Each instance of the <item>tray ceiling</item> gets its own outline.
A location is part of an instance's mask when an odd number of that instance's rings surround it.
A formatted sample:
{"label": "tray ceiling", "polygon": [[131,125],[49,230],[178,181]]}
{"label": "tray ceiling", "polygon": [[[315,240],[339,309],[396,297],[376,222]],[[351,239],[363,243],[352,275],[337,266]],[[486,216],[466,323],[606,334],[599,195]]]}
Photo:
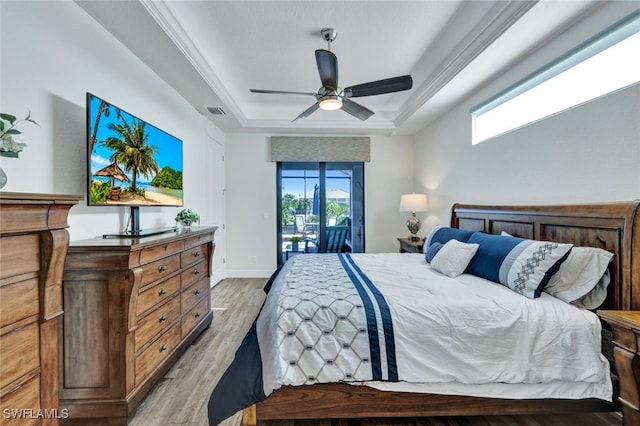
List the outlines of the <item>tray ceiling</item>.
{"label": "tray ceiling", "polygon": [[[80,6],[174,88],[198,110],[225,132],[248,132],[330,134],[414,134],[491,79],[597,7],[597,1],[250,1],[76,0]],[[291,121],[316,101],[312,96],[250,93],[249,88],[307,92],[316,92],[321,85],[313,51],[328,48],[319,31],[327,27],[335,28],[339,33],[330,50],[338,57],[339,81],[341,87],[407,74],[413,76],[413,89],[404,92],[357,98],[357,102],[376,112],[369,120],[361,121],[342,111],[317,111],[304,120]],[[225,115],[211,114],[210,109],[221,108]]]}

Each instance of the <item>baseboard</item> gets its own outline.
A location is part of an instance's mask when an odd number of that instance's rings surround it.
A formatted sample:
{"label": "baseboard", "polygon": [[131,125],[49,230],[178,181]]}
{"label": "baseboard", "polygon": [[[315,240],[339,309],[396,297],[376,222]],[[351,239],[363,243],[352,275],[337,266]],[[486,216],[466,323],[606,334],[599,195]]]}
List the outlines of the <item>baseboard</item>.
{"label": "baseboard", "polygon": [[227,269],[226,277],[229,278],[269,278],[273,274],[274,270],[239,270]]}

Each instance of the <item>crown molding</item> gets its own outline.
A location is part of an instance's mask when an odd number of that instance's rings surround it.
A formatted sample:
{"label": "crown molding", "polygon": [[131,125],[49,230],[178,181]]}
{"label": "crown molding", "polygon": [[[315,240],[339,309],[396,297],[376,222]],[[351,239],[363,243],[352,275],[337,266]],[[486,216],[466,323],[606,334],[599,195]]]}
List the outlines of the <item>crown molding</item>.
{"label": "crown molding", "polygon": [[510,1],[506,3],[498,3],[485,16],[482,21],[477,24],[446,58],[419,87],[403,106],[399,115],[394,119],[394,124],[397,128],[403,124],[457,75],[519,19],[538,3],[538,0],[529,0],[527,1]]}
{"label": "crown molding", "polygon": [[[248,118],[230,94],[223,83],[168,6],[166,0],[138,0],[183,54],[223,103],[225,110],[233,116],[243,128],[296,131],[309,131],[320,130],[324,132],[329,128],[338,132],[370,132],[392,134],[460,72],[538,2],[538,0],[519,1],[515,0],[496,4],[429,76],[403,105],[399,114],[391,121],[382,121],[355,123],[339,121],[324,121],[320,123],[311,121],[302,121],[293,123],[283,120],[256,120]],[[459,10],[458,14],[465,13]]]}
{"label": "crown molding", "polygon": [[226,111],[231,113],[242,126],[246,126],[248,122],[247,118],[233,98],[226,89],[224,84],[209,64],[201,52],[169,8],[165,0],[138,0],[184,55],[187,59],[221,100]]}
{"label": "crown molding", "polygon": [[285,133],[312,132],[339,134],[395,134],[397,129],[393,122],[388,120],[380,121],[353,123],[341,121],[332,121],[302,120],[294,122],[283,120],[247,120],[244,127],[247,129],[276,131]]}

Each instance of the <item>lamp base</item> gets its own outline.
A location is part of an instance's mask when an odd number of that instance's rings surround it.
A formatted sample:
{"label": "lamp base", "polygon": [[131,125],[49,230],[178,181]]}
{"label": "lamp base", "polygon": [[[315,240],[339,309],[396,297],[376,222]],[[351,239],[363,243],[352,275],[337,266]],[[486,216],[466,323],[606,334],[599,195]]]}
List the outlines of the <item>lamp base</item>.
{"label": "lamp base", "polygon": [[410,237],[411,240],[417,240],[420,238],[416,235],[417,233],[421,227],[421,222],[416,216],[413,212],[413,216],[407,220],[406,225],[411,234]]}

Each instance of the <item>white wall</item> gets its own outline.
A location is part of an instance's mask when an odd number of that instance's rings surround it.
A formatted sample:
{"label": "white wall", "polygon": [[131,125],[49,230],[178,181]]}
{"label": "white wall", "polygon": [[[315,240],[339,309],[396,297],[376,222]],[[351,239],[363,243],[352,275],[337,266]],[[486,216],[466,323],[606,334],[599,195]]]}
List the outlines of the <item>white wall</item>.
{"label": "white wall", "polygon": [[[185,206],[200,213],[203,225],[223,225],[225,213],[211,208],[213,183],[205,181],[212,175],[207,169],[212,162],[206,157],[220,152],[205,144],[216,142],[226,150],[226,173],[224,177],[227,197],[226,223],[227,246],[219,239],[216,256],[225,258],[229,276],[269,276],[276,266],[275,164],[269,161],[269,135],[225,135],[196,111],[170,87],[73,2],[67,1],[45,2],[0,2],[1,44],[0,111],[22,116],[29,110],[40,126],[21,126],[29,146],[16,159],[0,158],[0,164],[10,179],[3,191],[86,195],[86,152],[85,95],[87,91],[101,97],[182,139],[184,143]],[[372,161],[365,166],[367,245],[368,252],[397,251],[396,237],[405,235],[407,214],[398,212],[399,194],[413,191],[412,138],[374,136],[372,140]],[[71,240],[77,240],[120,231],[126,226],[129,210],[121,207],[88,207],[83,201],[72,209],[69,218]],[[141,210],[141,228],[172,226],[177,208],[152,207]]]}
{"label": "white wall", "polygon": [[[33,2],[2,2],[0,6],[1,41],[0,110],[21,117],[29,111],[41,127],[26,124],[20,128],[24,133],[28,146],[17,159],[0,158],[0,165],[8,176],[8,183],[2,191],[86,195],[86,154],[85,93],[90,92],[157,126],[183,140],[184,152],[184,205],[201,214],[201,224],[216,224],[220,220],[210,208],[213,201],[204,178],[210,162],[204,152],[212,152],[205,146],[214,140],[224,145],[225,135],[201,115],[160,78],[74,3],[69,1]],[[76,240],[121,231],[125,226],[129,211],[122,207],[89,207],[83,202],[72,208],[69,219],[71,240]],[[173,226],[177,207],[151,207],[141,209],[141,228]]]}
{"label": "white wall", "polygon": [[595,14],[560,36],[470,97],[416,135],[415,154],[416,186],[428,193],[431,210],[425,225],[429,229],[436,224],[449,224],[450,206],[455,202],[485,204],[547,204],[631,200],[640,198],[640,84],[593,101],[474,146],[471,145],[470,108],[488,98],[534,71],[631,12],[633,5],[627,2],[611,2],[597,10]]}
{"label": "white wall", "polygon": [[[0,2],[1,59],[0,76],[0,111],[22,116],[29,110],[41,126],[22,126],[29,145],[17,160],[0,157],[0,164],[10,179],[3,191],[86,195],[85,93],[89,91],[184,139],[185,206],[201,213],[203,224],[223,225],[224,215],[211,210],[211,185],[203,180],[211,163],[204,153],[219,152],[206,145],[216,141],[226,149],[227,233],[226,265],[229,276],[267,276],[276,268],[275,164],[269,161],[269,135],[224,134],[196,111],[185,100],[74,3],[69,1],[31,2]],[[489,203],[523,203],[584,202],[640,198],[640,87],[627,89],[474,147],[470,143],[469,108],[543,65],[629,12],[631,3],[611,2],[598,9],[597,14],[534,54],[450,111],[413,138],[372,136],[372,161],[365,166],[366,246],[368,252],[398,251],[396,237],[408,234],[404,224],[409,214],[397,212],[401,193],[427,191],[431,211],[420,234],[424,235],[435,223],[447,223],[452,202]],[[116,207],[87,207],[85,200],[71,210],[69,222],[72,241],[121,230],[125,224],[129,210]],[[141,213],[142,228],[172,225],[177,208],[147,208]],[[215,255],[226,256],[219,245]]]}
{"label": "white wall", "polygon": [[[270,134],[228,134],[226,143],[227,233],[227,275],[238,277],[265,277],[270,275],[276,267],[276,164],[270,161]],[[413,191],[413,181],[412,138],[371,136],[371,162],[365,164],[366,252],[398,251],[397,236],[405,236],[408,232],[404,224],[409,215],[398,212],[400,194]]]}

